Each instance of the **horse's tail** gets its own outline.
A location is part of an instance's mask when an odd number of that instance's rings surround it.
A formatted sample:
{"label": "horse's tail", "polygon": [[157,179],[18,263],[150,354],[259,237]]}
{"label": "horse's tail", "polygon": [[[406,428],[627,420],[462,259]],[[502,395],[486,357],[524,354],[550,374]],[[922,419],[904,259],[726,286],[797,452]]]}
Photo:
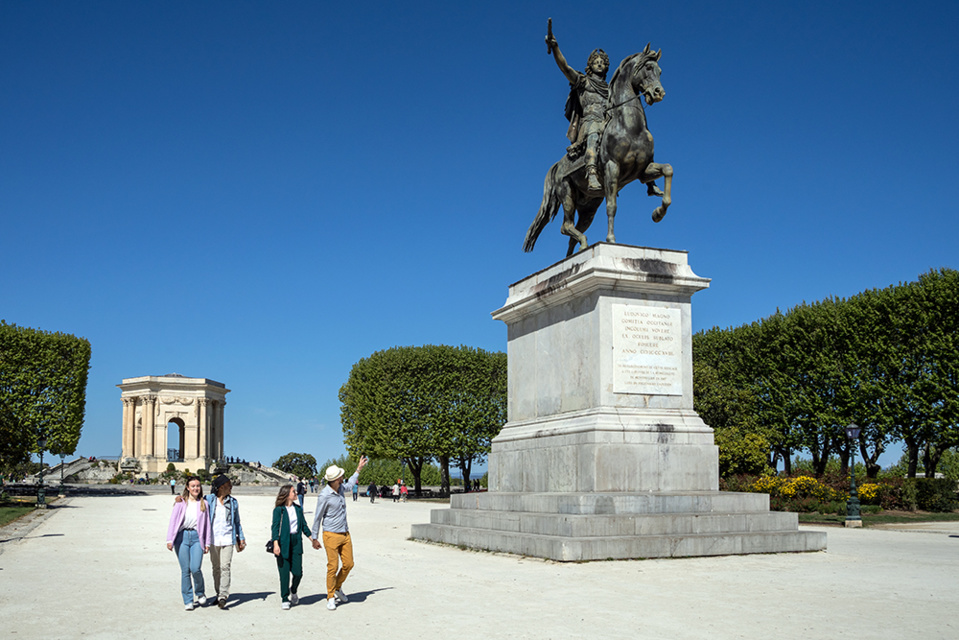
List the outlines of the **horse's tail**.
{"label": "horse's tail", "polygon": [[560,162],[558,162],[550,168],[544,181],[544,193],[540,208],[525,237],[523,248],[524,252],[531,252],[540,233],[555,216],[561,203],[560,196],[557,192],[557,175]]}

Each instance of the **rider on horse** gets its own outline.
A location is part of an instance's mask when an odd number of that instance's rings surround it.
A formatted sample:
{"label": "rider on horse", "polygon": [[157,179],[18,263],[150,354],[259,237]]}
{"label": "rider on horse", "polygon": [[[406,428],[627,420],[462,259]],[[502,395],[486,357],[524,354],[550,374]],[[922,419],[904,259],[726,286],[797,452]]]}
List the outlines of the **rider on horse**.
{"label": "rider on horse", "polygon": [[589,191],[602,191],[602,186],[598,178],[597,165],[597,153],[599,141],[606,123],[606,108],[609,97],[609,87],[606,81],[606,77],[609,66],[609,58],[603,50],[597,49],[590,54],[585,73],[581,73],[570,67],[558,46],[557,42],[550,29],[545,41],[558,66],[570,82],[571,88],[566,107],[566,117],[571,121],[567,136],[571,143],[570,149],[585,140],[585,162],[587,171],[588,187]]}

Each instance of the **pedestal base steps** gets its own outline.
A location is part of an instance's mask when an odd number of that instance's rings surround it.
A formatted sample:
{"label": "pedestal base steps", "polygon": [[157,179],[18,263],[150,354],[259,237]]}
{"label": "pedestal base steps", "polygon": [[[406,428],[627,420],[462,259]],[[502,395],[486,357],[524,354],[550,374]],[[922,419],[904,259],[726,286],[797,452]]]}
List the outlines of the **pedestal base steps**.
{"label": "pedestal base steps", "polygon": [[826,533],[798,531],[798,514],[768,511],[768,495],[761,494],[706,491],[700,492],[617,493],[477,493],[453,495],[449,509],[432,510],[430,523],[412,525],[412,538],[482,550],[511,553],[563,561],[581,561],[819,551],[826,547]]}

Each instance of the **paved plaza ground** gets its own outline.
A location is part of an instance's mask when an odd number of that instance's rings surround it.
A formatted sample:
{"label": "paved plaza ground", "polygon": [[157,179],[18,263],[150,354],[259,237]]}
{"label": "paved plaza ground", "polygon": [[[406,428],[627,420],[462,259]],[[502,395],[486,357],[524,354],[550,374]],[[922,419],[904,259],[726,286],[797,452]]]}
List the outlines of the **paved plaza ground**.
{"label": "paved plaza ground", "polygon": [[[213,606],[185,613],[179,593],[179,567],[163,543],[172,503],[170,494],[68,497],[46,513],[0,529],[0,636],[6,639],[49,638],[391,638],[661,638],[665,639],[786,638],[950,638],[959,638],[959,523],[932,524],[917,531],[828,528],[828,551],[818,553],[566,564],[506,555],[475,552],[409,541],[411,523],[428,522],[430,509],[444,506],[430,503],[348,502],[348,513],[357,564],[345,587],[352,601],[332,612],[325,609],[325,552],[306,550],[300,605],[281,611],[275,562],[262,548],[269,536],[273,495],[248,493],[236,491],[249,547],[233,559],[232,606],[224,612]],[[208,556],[202,564],[210,596],[213,584]],[[305,510],[310,518],[316,497],[310,495]]]}

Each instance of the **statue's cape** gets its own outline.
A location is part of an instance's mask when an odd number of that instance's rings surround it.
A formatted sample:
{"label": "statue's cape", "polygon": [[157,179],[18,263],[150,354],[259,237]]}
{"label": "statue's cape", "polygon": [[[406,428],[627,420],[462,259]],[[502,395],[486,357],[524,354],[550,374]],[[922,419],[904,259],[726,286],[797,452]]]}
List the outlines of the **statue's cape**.
{"label": "statue's cape", "polygon": [[572,83],[565,107],[565,117],[571,122],[567,134],[569,141],[575,143],[578,137],[579,127],[583,112],[580,96],[583,91],[590,91],[598,94],[608,101],[609,95],[609,86],[604,80],[585,74],[580,74],[576,83]]}

